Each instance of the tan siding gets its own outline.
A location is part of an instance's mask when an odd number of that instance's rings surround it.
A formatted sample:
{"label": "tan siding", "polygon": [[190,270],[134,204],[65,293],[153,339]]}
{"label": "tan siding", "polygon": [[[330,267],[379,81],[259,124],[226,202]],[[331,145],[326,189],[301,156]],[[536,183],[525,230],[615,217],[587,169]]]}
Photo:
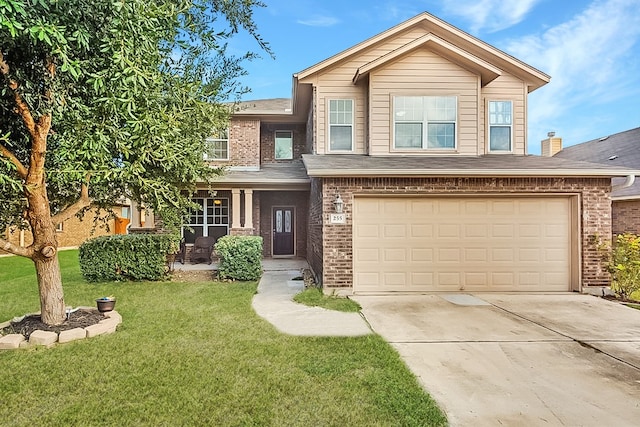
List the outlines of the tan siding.
{"label": "tan siding", "polygon": [[315,101],[316,115],[316,142],[315,147],[318,154],[328,154],[328,148],[326,143],[327,131],[326,108],[328,99],[354,99],[356,108],[355,127],[355,145],[354,153],[359,154],[367,153],[365,142],[367,138],[367,122],[365,118],[367,101],[366,96],[366,87],[352,84],[352,80],[358,68],[424,35],[424,29],[413,28],[403,33],[399,34],[391,40],[377,44],[346,61],[342,62],[318,75],[313,75],[299,81],[301,83],[310,83],[317,87]]}
{"label": "tan siding", "polygon": [[[317,115],[317,154],[329,154],[329,149],[326,141],[328,129],[328,121],[327,117],[328,101],[332,99],[350,99],[354,100],[355,113],[354,122],[354,153],[359,154],[365,154],[365,95],[364,88],[358,86],[354,86],[349,78],[348,83],[345,83],[341,86],[337,84],[327,85],[321,84],[317,90],[317,103],[316,107]],[[320,80],[324,80],[325,75]]]}
{"label": "tan siding", "polygon": [[[477,155],[478,103],[477,92],[478,76],[425,49],[422,49],[372,73],[370,78],[371,122],[370,151],[372,155],[386,155],[390,154],[407,155],[407,151],[393,152],[391,137],[391,101],[393,95],[409,94],[416,95],[454,95],[458,97],[458,125],[457,134],[458,153],[468,155]],[[425,150],[419,153],[429,154]]]}
{"label": "tan siding", "polygon": [[482,104],[480,122],[480,153],[488,152],[487,136],[488,123],[488,119],[484,113],[490,100],[509,100],[513,101],[514,115],[514,154],[526,154],[526,117],[525,98],[526,90],[524,82],[511,75],[502,75],[482,89]]}

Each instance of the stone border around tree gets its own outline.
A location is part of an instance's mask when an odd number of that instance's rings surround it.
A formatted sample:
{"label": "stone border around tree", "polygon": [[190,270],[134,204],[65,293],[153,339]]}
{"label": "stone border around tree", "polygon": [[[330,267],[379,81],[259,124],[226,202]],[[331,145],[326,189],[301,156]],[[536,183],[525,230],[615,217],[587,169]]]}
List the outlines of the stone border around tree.
{"label": "stone border around tree", "polygon": [[[114,333],[118,325],[122,323],[122,317],[117,311],[111,311],[103,313],[106,318],[102,320],[98,323],[84,328],[78,328],[62,331],[58,333],[52,331],[36,330],[30,334],[29,341],[23,334],[10,334],[0,337],[0,350],[8,350],[38,346],[51,347],[58,343],[65,343],[82,339],[94,337],[100,335]],[[0,323],[0,329],[10,326],[11,321]],[[82,309],[88,309],[97,310],[92,307],[78,307]]]}

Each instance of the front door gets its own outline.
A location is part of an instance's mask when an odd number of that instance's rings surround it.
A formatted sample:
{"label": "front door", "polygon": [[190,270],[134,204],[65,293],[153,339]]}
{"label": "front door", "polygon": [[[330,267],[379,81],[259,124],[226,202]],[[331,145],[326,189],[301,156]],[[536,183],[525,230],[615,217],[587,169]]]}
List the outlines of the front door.
{"label": "front door", "polygon": [[275,207],[273,210],[273,256],[294,255],[294,207]]}

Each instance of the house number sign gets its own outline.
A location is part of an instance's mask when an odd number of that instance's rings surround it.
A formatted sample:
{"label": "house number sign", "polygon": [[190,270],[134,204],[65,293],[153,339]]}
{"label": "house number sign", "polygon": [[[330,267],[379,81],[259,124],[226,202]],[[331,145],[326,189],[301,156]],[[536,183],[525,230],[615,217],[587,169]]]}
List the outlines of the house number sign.
{"label": "house number sign", "polygon": [[345,224],[346,222],[346,214],[342,213],[333,213],[331,214],[330,215],[330,224]]}

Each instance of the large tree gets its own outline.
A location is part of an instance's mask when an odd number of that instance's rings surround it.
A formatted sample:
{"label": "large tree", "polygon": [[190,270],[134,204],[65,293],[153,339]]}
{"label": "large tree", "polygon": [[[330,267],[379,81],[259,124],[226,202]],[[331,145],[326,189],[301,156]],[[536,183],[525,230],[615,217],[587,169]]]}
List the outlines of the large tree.
{"label": "large tree", "polygon": [[0,249],[34,260],[39,288],[42,320],[49,325],[62,323],[66,315],[57,251],[56,225],[94,206],[109,207],[123,196],[149,206],[171,224],[177,224],[195,182],[212,172],[203,162],[204,140],[216,126],[225,126],[229,112],[225,102],[235,100],[245,89],[238,84],[238,77],[243,74],[242,62],[252,58],[253,54],[229,55],[225,43],[233,34],[243,30],[254,36],[260,49],[270,51],[258,35],[253,20],[253,10],[264,5],[256,0],[0,0],[0,231],[8,227],[29,228],[34,242],[25,248],[0,238]]}

